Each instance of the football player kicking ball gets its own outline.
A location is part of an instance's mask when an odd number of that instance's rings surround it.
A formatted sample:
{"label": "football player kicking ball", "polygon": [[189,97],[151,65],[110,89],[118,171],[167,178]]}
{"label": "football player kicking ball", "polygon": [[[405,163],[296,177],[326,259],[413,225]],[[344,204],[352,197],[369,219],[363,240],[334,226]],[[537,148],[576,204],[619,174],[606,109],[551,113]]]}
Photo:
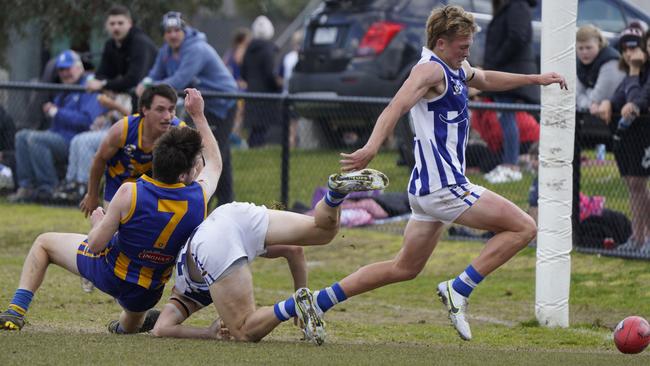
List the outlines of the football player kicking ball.
{"label": "football player kicking ball", "polygon": [[[252,274],[249,265],[255,258],[266,252],[268,256],[284,255],[290,245],[321,245],[329,243],[338,231],[340,220],[340,205],[349,192],[382,189],[388,185],[388,178],[382,173],[369,168],[360,171],[331,175],[328,182],[329,192],[316,206],[313,217],[290,212],[274,210],[248,203],[232,203],[217,207],[197,229],[182,249],[177,260],[176,280],[170,300],[165,306],[153,330],[154,335],[162,337],[205,338],[233,338],[240,341],[259,341],[282,322],[297,316],[307,339],[321,345],[325,339],[325,327],[314,305],[311,291],[304,287],[298,289],[291,297],[272,306],[256,309],[253,288]],[[221,319],[208,328],[198,328],[181,325],[192,313],[214,302]],[[297,279],[294,272],[294,283],[304,285],[301,279]]]}
{"label": "football player kicking ball", "polygon": [[416,163],[411,175],[408,192],[412,214],[405,229],[402,247],[394,259],[366,265],[338,282],[314,295],[320,310],[325,311],[347,298],[390,284],[415,278],[425,266],[447,224],[454,223],[497,233],[487,243],[479,255],[456,278],[439,283],[436,291],[447,309],[451,322],[463,340],[470,340],[472,336],[466,313],[468,297],[484,278],[505,263],[536,236],[536,226],[534,220],[510,201],[480,186],[472,184],[465,175],[465,150],[469,133],[468,101],[468,86],[487,91],[502,91],[526,85],[544,85],[557,84],[566,90],[566,82],[562,76],[556,73],[529,75],[498,72],[473,68],[466,60],[477,28],[472,15],[458,6],[447,5],[433,10],[427,22],[427,46],[423,47],[421,60],[412,68],[409,76],[390,103],[381,114],[366,145],[352,154],[342,154],[343,171],[363,169],[376,155],[381,145],[394,129],[401,116],[410,110],[415,132],[414,150]]}

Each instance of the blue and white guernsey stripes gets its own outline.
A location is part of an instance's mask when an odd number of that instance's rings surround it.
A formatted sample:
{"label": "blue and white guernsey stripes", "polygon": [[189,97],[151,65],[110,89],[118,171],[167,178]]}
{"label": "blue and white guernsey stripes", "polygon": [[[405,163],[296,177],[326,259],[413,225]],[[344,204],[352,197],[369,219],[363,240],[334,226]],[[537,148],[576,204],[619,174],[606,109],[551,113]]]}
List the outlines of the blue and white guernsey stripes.
{"label": "blue and white guernsey stripes", "polygon": [[467,104],[468,92],[465,82],[465,73],[463,69],[453,70],[448,66],[429,49],[423,47],[422,56],[418,64],[429,62],[435,62],[442,66],[445,76],[445,89],[444,93],[430,100],[422,99],[411,109],[411,115],[415,131],[414,152],[416,164],[412,172],[409,184],[409,193],[419,196],[423,196],[441,188],[452,185],[464,184],[470,182],[465,176],[465,149],[467,144],[469,131],[469,120]]}

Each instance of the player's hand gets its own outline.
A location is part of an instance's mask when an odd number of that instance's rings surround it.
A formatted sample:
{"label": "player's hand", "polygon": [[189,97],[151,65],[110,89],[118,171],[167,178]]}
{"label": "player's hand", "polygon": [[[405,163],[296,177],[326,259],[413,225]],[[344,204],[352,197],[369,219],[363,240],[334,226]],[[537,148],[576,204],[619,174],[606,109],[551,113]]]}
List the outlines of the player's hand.
{"label": "player's hand", "polygon": [[377,152],[370,149],[366,147],[364,147],[350,154],[342,153],[340,155],[342,159],[340,160],[341,168],[344,172],[359,170],[365,168],[369,163],[373,159]]}
{"label": "player's hand", "polygon": [[546,86],[547,85],[558,83],[559,84],[561,89],[569,90],[568,89],[567,84],[565,78],[559,74],[555,72],[548,72],[550,73],[546,73],[539,75],[539,80],[538,84]]}
{"label": "player's hand", "polygon": [[589,109],[590,114],[594,116],[598,116],[599,103],[592,103]]}
{"label": "player's hand", "polygon": [[197,117],[203,116],[204,110],[204,101],[199,90],[192,88],[187,88],[184,90],[186,94],[185,99],[185,109],[187,113],[191,116],[193,120]]}
{"label": "player's hand", "polygon": [[97,207],[92,213],[90,219],[92,228],[93,227],[94,227],[103,219],[105,215],[105,210],[101,207]]}
{"label": "player's hand", "polygon": [[209,328],[209,331],[213,338],[219,340],[231,340],[231,336],[228,329],[222,319],[218,318],[213,322]]}
{"label": "player's hand", "polygon": [[86,218],[99,206],[99,197],[86,193],[79,205],[80,208]]}

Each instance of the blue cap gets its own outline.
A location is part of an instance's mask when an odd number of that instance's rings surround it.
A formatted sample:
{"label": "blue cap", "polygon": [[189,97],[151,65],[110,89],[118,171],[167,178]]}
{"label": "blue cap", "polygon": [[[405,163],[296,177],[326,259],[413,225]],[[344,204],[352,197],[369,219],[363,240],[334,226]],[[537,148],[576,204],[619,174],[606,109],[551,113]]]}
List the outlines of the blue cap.
{"label": "blue cap", "polygon": [[78,63],[81,63],[81,59],[77,53],[71,50],[66,50],[61,53],[57,56],[56,63],[56,68],[61,69],[66,69],[71,67]]}

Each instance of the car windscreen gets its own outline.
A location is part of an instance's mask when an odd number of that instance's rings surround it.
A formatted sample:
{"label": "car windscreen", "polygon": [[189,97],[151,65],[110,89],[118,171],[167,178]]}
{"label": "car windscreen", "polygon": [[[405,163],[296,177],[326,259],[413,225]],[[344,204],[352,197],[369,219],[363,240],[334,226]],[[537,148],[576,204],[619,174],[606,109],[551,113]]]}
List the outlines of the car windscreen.
{"label": "car windscreen", "polygon": [[441,5],[441,0],[412,0],[410,1],[405,1],[401,2],[399,6],[402,8],[400,13],[406,16],[413,17],[422,17],[427,18],[430,14],[433,9]]}
{"label": "car windscreen", "polygon": [[367,10],[379,10],[391,8],[397,5],[400,2],[397,0],[325,0],[326,9],[339,9],[352,11]]}

